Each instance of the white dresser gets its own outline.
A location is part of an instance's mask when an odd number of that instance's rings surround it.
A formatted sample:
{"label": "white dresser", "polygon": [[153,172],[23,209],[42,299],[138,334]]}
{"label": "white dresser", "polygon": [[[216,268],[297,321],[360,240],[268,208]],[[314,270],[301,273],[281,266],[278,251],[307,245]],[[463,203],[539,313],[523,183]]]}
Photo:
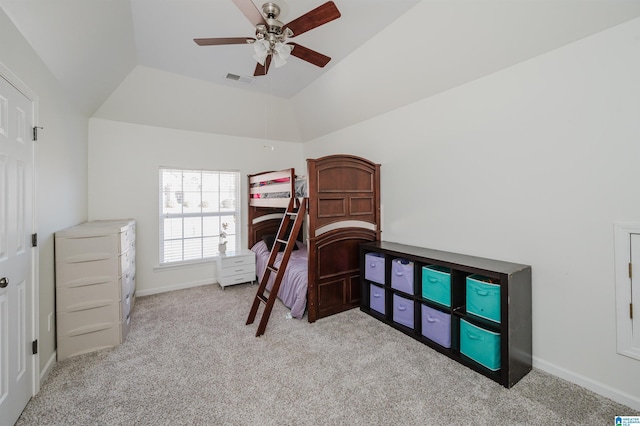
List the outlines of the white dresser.
{"label": "white dresser", "polygon": [[55,233],[56,287],[57,359],[61,360],[73,356],[118,345],[125,340],[129,330],[132,310],[135,300],[135,220],[125,219],[87,222]]}
{"label": "white dresser", "polygon": [[253,251],[244,249],[236,252],[229,252],[219,255],[216,260],[217,268],[217,276],[218,282],[222,288],[232,285],[247,282],[252,282],[256,280],[255,261],[255,254]]}

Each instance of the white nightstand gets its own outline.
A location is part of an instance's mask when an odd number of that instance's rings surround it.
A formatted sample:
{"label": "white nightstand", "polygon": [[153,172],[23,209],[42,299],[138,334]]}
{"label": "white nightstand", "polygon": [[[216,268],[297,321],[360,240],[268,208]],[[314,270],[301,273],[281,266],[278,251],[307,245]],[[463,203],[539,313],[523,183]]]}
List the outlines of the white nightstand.
{"label": "white nightstand", "polygon": [[223,289],[227,286],[248,282],[252,282],[256,280],[255,261],[255,252],[246,249],[233,252],[228,252],[219,256],[216,260],[217,270],[217,276],[218,282]]}

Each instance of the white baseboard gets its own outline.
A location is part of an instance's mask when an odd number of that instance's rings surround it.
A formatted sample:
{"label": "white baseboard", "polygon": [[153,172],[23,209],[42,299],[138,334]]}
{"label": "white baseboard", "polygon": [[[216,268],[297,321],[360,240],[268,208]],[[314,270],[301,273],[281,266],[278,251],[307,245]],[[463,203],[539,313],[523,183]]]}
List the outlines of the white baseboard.
{"label": "white baseboard", "polygon": [[54,351],[50,357],[46,364],[40,373],[40,378],[39,376],[40,384],[41,385],[42,385],[55,365],[56,363],[57,355],[57,351],[54,350]]}
{"label": "white baseboard", "polygon": [[195,287],[206,285],[212,285],[217,283],[212,282],[209,280],[204,280],[200,281],[196,281],[187,283],[183,283],[162,287],[144,290],[136,290],[136,296],[138,297],[145,296],[167,292],[177,290]]}
{"label": "white baseboard", "polygon": [[[619,403],[627,406],[634,410],[640,410],[640,398],[620,391],[586,377],[534,357],[533,358],[533,367],[541,370],[583,387],[593,392]],[[617,413],[622,416],[629,414],[623,413]]]}

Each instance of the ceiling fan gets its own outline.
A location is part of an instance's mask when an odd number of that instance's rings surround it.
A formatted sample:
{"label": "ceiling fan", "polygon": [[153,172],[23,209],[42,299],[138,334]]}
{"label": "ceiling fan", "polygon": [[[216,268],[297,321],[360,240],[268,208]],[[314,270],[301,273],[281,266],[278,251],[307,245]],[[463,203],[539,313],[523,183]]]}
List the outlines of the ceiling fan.
{"label": "ceiling fan", "polygon": [[240,10],[256,29],[255,37],[201,38],[197,38],[193,41],[201,46],[240,44],[254,44],[254,57],[258,62],[255,69],[254,76],[262,76],[267,74],[272,58],[276,67],[283,66],[290,54],[319,67],[324,67],[332,58],[313,50],[287,40],[327,23],[340,17],[341,15],[333,1],[329,1],[286,24],[277,19],[280,14],[280,7],[271,1],[263,4],[260,11],[251,0],[231,0]]}

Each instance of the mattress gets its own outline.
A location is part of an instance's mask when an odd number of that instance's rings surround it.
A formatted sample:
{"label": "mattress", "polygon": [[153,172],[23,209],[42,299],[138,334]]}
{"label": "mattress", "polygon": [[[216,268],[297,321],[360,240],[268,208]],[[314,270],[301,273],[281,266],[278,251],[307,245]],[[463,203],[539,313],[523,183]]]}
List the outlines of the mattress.
{"label": "mattress", "polygon": [[[308,285],[308,252],[305,244],[297,242],[298,249],[293,251],[291,255],[278,292],[278,298],[282,301],[285,306],[291,310],[291,316],[299,319],[303,318],[306,309]],[[270,251],[264,241],[260,241],[250,249],[256,253],[256,272],[259,280],[261,281],[270,255]],[[266,290],[270,291],[273,286],[276,273],[272,273],[267,284]],[[279,267],[281,263],[283,252],[279,252],[276,258],[275,267]]]}

